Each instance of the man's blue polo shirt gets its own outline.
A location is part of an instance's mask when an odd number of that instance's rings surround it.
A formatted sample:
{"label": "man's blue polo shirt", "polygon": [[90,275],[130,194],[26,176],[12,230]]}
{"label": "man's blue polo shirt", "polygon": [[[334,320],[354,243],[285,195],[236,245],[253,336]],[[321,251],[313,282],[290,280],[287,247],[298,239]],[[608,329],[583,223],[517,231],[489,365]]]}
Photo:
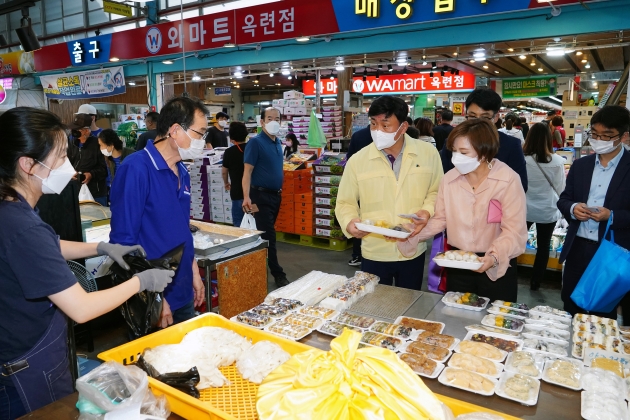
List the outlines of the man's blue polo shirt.
{"label": "man's blue polo shirt", "polygon": [[283,165],[284,157],[282,147],[279,139],[272,140],[263,130],[259,135],[254,137],[248,141],[247,146],[244,152],[244,163],[254,166],[251,179],[251,185],[274,190],[281,190],[283,182]]}
{"label": "man's blue polo shirt", "polygon": [[145,149],[126,158],[118,170],[111,189],[110,198],[112,211],[110,242],[125,245],[139,244],[143,246],[149,259],[159,258],[184,243],[184,250],[181,263],[172,282],[165,290],[164,295],[172,311],[179,309],[193,300],[192,277],[192,266],[194,255],[193,239],[189,228],[191,199],[190,192],[190,177],[183,163],[178,162],[179,179],[181,183],[181,189],[178,185],[178,178],[150,140]]}

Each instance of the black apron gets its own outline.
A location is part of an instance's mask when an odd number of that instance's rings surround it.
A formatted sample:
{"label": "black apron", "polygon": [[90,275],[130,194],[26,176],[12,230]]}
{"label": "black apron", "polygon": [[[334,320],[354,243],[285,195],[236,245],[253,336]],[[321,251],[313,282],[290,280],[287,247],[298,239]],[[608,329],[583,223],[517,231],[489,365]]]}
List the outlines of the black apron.
{"label": "black apron", "polygon": [[34,347],[20,357],[8,363],[3,364],[1,370],[2,376],[9,376],[20,396],[23,405],[27,412],[31,412],[47,405],[74,392],[72,376],[69,368],[67,338],[67,321],[65,315],[57,309],[46,331]]}

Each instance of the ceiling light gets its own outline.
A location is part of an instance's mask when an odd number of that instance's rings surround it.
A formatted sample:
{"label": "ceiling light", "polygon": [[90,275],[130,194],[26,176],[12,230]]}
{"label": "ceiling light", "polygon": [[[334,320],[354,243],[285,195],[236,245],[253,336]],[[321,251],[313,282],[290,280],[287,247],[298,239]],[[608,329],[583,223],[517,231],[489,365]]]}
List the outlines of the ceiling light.
{"label": "ceiling light", "polygon": [[543,70],[542,66],[541,68],[540,66],[537,70],[540,72],[544,71]]}
{"label": "ceiling light", "polygon": [[509,53],[510,52],[513,52],[515,50],[512,48],[508,48]]}
{"label": "ceiling light", "polygon": [[458,56],[458,52],[454,52],[453,54],[454,56]]}
{"label": "ceiling light", "polygon": [[222,47],[227,48],[232,48],[236,47],[236,44],[232,43],[227,43]]}
{"label": "ceiling light", "polygon": [[117,57],[112,57],[108,60],[111,62],[117,62],[121,60]]}
{"label": "ceiling light", "polygon": [[235,71],[234,74],[235,77],[238,78],[242,78],[243,76],[242,72],[240,71]]}
{"label": "ceiling light", "polygon": [[533,59],[532,62],[531,61],[530,66],[535,66],[536,64],[536,63]]}
{"label": "ceiling light", "polygon": [[474,58],[481,59],[485,58],[486,54],[485,53],[485,49],[481,48],[474,50],[473,55]]}
{"label": "ceiling light", "polygon": [[436,62],[432,62],[432,69],[437,69],[437,64]]}
{"label": "ceiling light", "polygon": [[174,63],[172,60],[163,60],[162,63],[168,65],[170,65]]}
{"label": "ceiling light", "polygon": [[580,56],[584,53],[581,51],[577,51],[576,54],[578,56]]}
{"label": "ceiling light", "polygon": [[340,71],[344,71],[345,68],[343,64],[341,63],[337,63],[337,66],[336,64],[335,70]]}
{"label": "ceiling light", "polygon": [[586,57],[582,59],[581,62],[583,63],[587,63],[588,61]]}
{"label": "ceiling light", "polygon": [[471,63],[475,63],[475,61],[476,60],[472,59],[468,61]]}
{"label": "ceiling light", "polygon": [[260,79],[260,76],[257,76],[254,82],[257,83],[259,83]]}
{"label": "ceiling light", "polygon": [[332,80],[334,80],[334,76],[333,71],[331,71],[330,78]]}
{"label": "ceiling light", "polygon": [[522,60],[526,59],[526,56],[525,55],[521,55],[518,57]]}
{"label": "ceiling light", "polygon": [[591,77],[593,79],[597,78],[596,77],[595,74],[592,74]]}
{"label": "ceiling light", "polygon": [[304,36],[296,38],[296,41],[299,42],[308,42],[310,39],[311,38],[307,36]]}
{"label": "ceiling light", "polygon": [[269,77],[274,77],[274,73],[272,71],[269,75]]}
{"label": "ceiling light", "polygon": [[289,74],[290,76],[290,70],[286,68],[282,69],[282,75],[288,76]]}
{"label": "ceiling light", "polygon": [[392,65],[390,64],[388,64],[388,71],[391,72],[393,71]]}
{"label": "ceiling light", "polygon": [[289,75],[288,78],[290,80],[292,80],[293,76]]}
{"label": "ceiling light", "polygon": [[423,66],[426,66],[427,64],[426,60],[425,62],[424,60],[422,63]]}
{"label": "ceiling light", "polygon": [[127,83],[131,86],[135,86],[136,84],[136,82],[134,81],[130,81]]}
{"label": "ceiling light", "polygon": [[489,67],[486,65],[483,66],[484,69],[488,69]]}
{"label": "ceiling light", "polygon": [[494,71],[495,74],[499,74],[499,71],[497,70]]}
{"label": "ceiling light", "polygon": [[193,81],[200,81],[201,79],[201,77],[195,73],[195,75],[194,73],[191,79]]}
{"label": "ceiling light", "polygon": [[590,63],[587,62],[585,66],[586,70],[587,69],[591,68]]}

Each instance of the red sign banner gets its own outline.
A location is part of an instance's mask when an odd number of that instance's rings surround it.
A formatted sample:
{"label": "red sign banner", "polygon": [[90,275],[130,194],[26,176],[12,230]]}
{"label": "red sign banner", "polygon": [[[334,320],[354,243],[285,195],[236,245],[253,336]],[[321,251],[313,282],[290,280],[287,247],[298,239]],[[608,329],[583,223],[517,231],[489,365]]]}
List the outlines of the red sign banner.
{"label": "red sign banner", "polygon": [[[459,75],[446,74],[442,77],[438,71],[432,78],[429,73],[422,73],[402,75],[382,75],[378,78],[375,76],[368,76],[364,82],[362,76],[354,76],[353,81],[352,91],[366,95],[391,94],[426,93],[450,91],[466,91],[475,89],[475,75],[460,71]],[[338,88],[337,79],[332,80],[328,79],[321,79],[320,95],[336,95]],[[303,81],[303,91],[306,96],[316,96],[315,84],[315,80]]]}

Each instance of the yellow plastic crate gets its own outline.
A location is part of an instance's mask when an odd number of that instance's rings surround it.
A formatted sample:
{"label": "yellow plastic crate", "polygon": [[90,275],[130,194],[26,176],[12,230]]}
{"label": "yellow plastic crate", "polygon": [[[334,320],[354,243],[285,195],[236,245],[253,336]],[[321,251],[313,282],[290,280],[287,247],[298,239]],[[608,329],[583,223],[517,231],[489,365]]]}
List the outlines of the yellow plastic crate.
{"label": "yellow plastic crate", "polygon": [[[155,395],[165,395],[169,402],[173,412],[187,419],[198,420],[257,420],[256,406],[257,385],[242,378],[234,365],[219,369],[230,382],[230,386],[200,390],[200,399],[196,399],[149,377],[149,385]],[[106,361],[114,361],[124,364],[130,364],[136,361],[145,349],[165,344],[178,344],[187,333],[198,328],[209,326],[226,328],[251,339],[254,343],[264,340],[275,342],[291,355],[313,348],[304,344],[285,339],[272,334],[230,321],[219,315],[208,313],[99,354],[100,359]],[[474,412],[487,412],[501,415],[507,420],[515,420],[516,418],[444,396],[436,395],[439,399],[452,409],[456,416],[460,414]]]}

